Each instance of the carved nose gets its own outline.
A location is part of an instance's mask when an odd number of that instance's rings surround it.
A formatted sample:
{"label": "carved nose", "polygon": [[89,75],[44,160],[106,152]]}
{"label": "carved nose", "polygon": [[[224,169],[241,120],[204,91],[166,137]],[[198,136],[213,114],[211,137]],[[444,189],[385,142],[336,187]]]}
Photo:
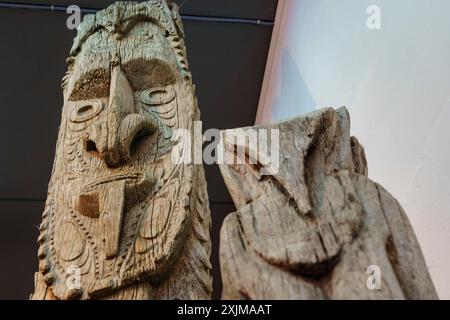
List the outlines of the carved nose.
{"label": "carved nose", "polygon": [[106,121],[96,126],[94,131],[84,142],[85,149],[89,152],[93,151],[99,154],[108,167],[116,167],[123,163],[129,161],[133,149],[139,148],[142,141],[142,137],[151,135],[157,130],[157,126],[152,118],[136,113],[134,101],[134,93],[129,82],[120,66],[116,66],[112,68],[109,103],[106,109]]}
{"label": "carved nose", "polygon": [[129,161],[133,153],[137,151],[141,146],[143,139],[144,138],[153,134],[157,130],[157,126],[153,119],[139,114],[133,114],[125,117],[121,124],[119,131],[118,142],[118,147],[120,154],[120,159],[124,162]]}

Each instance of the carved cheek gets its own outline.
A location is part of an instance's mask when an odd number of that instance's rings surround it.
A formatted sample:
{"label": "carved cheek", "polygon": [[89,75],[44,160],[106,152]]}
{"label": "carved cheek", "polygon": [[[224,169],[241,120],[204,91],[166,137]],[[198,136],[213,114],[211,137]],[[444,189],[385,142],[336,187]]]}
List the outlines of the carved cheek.
{"label": "carved cheek", "polygon": [[141,236],[146,239],[153,239],[159,236],[163,233],[167,226],[167,224],[171,210],[172,204],[170,200],[164,197],[160,197],[155,199],[149,209],[148,215],[144,222],[142,227],[140,231]]}
{"label": "carved cheek", "polygon": [[63,260],[68,261],[72,261],[80,257],[84,251],[85,247],[85,241],[83,237],[74,224],[70,222],[65,222],[60,228],[57,232],[56,237],[56,242],[59,249],[59,255]]}

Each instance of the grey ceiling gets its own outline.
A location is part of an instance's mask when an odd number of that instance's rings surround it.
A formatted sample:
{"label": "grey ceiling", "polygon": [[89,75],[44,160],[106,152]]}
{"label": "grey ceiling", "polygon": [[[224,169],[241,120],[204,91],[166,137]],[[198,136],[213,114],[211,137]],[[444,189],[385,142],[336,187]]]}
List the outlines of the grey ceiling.
{"label": "grey ceiling", "polygon": [[[257,19],[274,21],[278,0],[174,0],[181,8],[181,14],[192,15],[215,16],[240,18]],[[28,3],[46,5],[54,4],[55,5],[67,6],[75,4],[83,8],[101,9],[117,1],[98,0],[92,1],[93,0],[69,1],[65,0],[61,1],[43,0],[36,0],[30,1],[22,0],[16,1],[3,1],[9,3]]]}
{"label": "grey ceiling", "polygon": [[[33,286],[33,273],[37,267],[35,240],[51,171],[62,104],[60,81],[66,70],[65,60],[75,33],[65,28],[66,14],[59,12],[0,8],[0,106],[2,113],[0,124],[0,223],[3,228],[0,234],[0,284],[0,299],[28,298]],[[231,128],[250,125],[254,122],[271,36],[272,28],[267,26],[207,22],[185,21],[189,62],[197,90],[204,128]],[[274,20],[277,0],[188,0],[181,10],[181,14]],[[214,294],[217,299],[220,292],[220,279],[218,269],[218,233],[224,216],[234,209],[217,167],[207,166],[206,171],[213,222],[212,236],[213,240]],[[69,5],[74,3],[86,8],[103,8],[114,1],[51,1],[55,5]],[[36,0],[28,2],[35,4],[49,4],[49,2]],[[7,1],[11,3],[22,3],[27,1]]]}

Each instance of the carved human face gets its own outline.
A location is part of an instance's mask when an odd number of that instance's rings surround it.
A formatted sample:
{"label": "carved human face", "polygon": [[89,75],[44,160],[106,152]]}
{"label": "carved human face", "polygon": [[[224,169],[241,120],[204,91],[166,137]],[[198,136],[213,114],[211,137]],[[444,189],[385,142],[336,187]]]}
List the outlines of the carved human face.
{"label": "carved human face", "polygon": [[[65,99],[56,159],[51,184],[48,207],[50,217],[50,263],[56,276],[55,290],[57,295],[100,296],[144,276],[157,284],[167,271],[183,240],[185,227],[188,223],[189,194],[191,169],[173,164],[170,155],[173,131],[178,128],[191,129],[194,100],[192,85],[178,71],[175,52],[160,28],[148,22],[140,22],[122,38],[103,30],[96,32],[87,39],[76,58],[64,92]],[[90,288],[84,288],[80,291],[70,292],[62,285],[64,269],[74,265],[81,269],[82,283],[96,283]]]}

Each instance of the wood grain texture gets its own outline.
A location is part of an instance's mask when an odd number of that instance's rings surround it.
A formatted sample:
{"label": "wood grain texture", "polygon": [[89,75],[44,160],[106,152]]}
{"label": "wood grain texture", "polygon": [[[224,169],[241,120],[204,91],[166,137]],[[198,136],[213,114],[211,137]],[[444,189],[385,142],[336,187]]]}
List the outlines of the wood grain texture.
{"label": "wood grain texture", "polygon": [[[220,251],[220,260],[223,283],[222,298],[227,299],[438,299],[418,243],[408,219],[399,204],[387,191],[367,177],[368,169],[364,150],[356,138],[350,136],[350,119],[346,108],[336,109],[324,109],[278,124],[243,129],[267,130],[278,129],[280,138],[280,163],[278,172],[273,175],[260,175],[264,165],[248,161],[244,164],[221,165],[220,169],[237,209],[226,218],[221,230]],[[367,285],[369,266],[378,266],[381,273],[381,289],[370,290]],[[238,146],[235,141],[227,141],[223,132],[227,153],[234,153]]]}
{"label": "wood grain texture", "polygon": [[177,141],[173,139],[176,129],[194,131],[194,121],[201,119],[187,62],[183,28],[176,4],[163,1],[139,2],[118,2],[94,15],[86,15],[80,27],[68,60],[69,68],[63,80],[64,104],[53,170],[39,236],[39,269],[35,277],[35,290],[31,299],[210,299],[212,291],[210,255],[211,248],[209,232],[211,224],[203,166],[174,163],[170,154]]}

